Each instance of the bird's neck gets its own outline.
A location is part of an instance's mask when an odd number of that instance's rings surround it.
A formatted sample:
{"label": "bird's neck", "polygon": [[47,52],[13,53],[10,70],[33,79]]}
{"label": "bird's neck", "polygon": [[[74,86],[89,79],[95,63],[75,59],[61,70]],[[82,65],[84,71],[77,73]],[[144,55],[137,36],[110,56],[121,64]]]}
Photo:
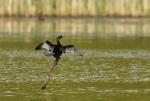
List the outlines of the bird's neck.
{"label": "bird's neck", "polygon": [[61,45],[59,38],[58,40],[57,38],[57,45]]}

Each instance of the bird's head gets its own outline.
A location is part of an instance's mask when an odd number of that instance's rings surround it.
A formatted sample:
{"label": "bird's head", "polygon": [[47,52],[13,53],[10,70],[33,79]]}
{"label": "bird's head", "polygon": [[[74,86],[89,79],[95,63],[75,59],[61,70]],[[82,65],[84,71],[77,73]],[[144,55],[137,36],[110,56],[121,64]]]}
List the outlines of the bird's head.
{"label": "bird's head", "polygon": [[57,40],[59,40],[63,38],[64,37],[60,34],[57,36]]}

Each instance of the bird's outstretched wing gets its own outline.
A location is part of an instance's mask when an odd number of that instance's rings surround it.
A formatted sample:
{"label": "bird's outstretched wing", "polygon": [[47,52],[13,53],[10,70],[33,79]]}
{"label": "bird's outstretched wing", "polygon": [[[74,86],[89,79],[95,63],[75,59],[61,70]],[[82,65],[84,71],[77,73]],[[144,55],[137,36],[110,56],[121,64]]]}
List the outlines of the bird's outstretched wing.
{"label": "bird's outstretched wing", "polygon": [[43,49],[47,51],[52,51],[54,49],[55,45],[48,41],[43,42],[45,43],[41,43],[36,46],[35,50],[42,50]]}
{"label": "bird's outstretched wing", "polygon": [[63,53],[75,53],[80,56],[84,56],[83,55],[79,50],[78,48],[77,48],[73,45],[65,45],[67,46],[62,46],[62,49]]}

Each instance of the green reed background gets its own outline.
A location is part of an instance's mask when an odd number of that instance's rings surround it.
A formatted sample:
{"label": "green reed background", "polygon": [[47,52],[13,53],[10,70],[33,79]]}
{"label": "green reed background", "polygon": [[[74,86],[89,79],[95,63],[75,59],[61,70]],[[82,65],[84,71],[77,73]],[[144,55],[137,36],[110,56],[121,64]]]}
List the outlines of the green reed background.
{"label": "green reed background", "polygon": [[0,16],[150,16],[150,0],[0,0]]}

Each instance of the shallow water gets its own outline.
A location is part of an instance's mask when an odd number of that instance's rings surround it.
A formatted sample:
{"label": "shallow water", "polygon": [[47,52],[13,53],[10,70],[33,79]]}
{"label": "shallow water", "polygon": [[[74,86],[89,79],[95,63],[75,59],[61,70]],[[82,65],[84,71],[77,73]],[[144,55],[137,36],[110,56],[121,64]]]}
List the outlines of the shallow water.
{"label": "shallow water", "polygon": [[[142,33],[137,35],[130,35],[130,31],[126,34],[122,32],[116,35],[119,29],[118,26],[128,26],[132,29],[133,26],[137,27],[141,21],[143,26],[147,26],[150,22],[145,22],[149,19],[143,20],[137,20],[131,19],[131,21],[129,19],[125,20],[109,19],[96,19],[98,20],[97,24],[95,19],[72,19],[74,20],[66,19],[49,19],[43,22],[39,22],[35,20],[31,19],[20,20],[15,19],[7,20],[1,19],[1,27],[3,23],[8,29],[1,28],[0,35],[0,101],[60,101],[106,101],[149,101],[150,99],[150,57],[150,50],[149,45],[150,41],[149,34],[144,34],[149,32],[148,29],[136,31],[131,33],[135,33],[137,32]],[[61,43],[66,44],[74,44],[79,47],[84,56],[85,57],[80,57],[73,54],[67,54],[63,55],[56,70],[52,79],[49,83],[47,90],[41,90],[42,85],[46,78],[49,69],[53,63],[54,59],[45,57],[41,51],[35,51],[34,49],[36,45],[40,42],[48,39],[55,43],[55,37],[57,33],[61,33],[65,36]],[[117,29],[111,30],[111,36],[105,34],[107,33],[101,33],[102,30],[97,31],[97,28],[93,27],[86,27],[91,29],[86,36],[85,30],[81,30],[84,25],[97,26],[98,24],[101,29],[103,28],[101,27],[110,28],[109,23],[113,23]],[[70,25],[77,26],[76,21],[78,22],[78,27],[68,31]],[[25,23],[29,30],[29,31],[22,29]],[[61,26],[53,30],[51,28],[57,27],[53,25]],[[121,22],[132,22],[132,28],[131,23],[119,23]],[[47,28],[45,33],[44,31],[43,28]],[[67,21],[67,25],[63,24]],[[19,28],[23,30],[19,31]],[[74,34],[78,32],[81,33]]]}

